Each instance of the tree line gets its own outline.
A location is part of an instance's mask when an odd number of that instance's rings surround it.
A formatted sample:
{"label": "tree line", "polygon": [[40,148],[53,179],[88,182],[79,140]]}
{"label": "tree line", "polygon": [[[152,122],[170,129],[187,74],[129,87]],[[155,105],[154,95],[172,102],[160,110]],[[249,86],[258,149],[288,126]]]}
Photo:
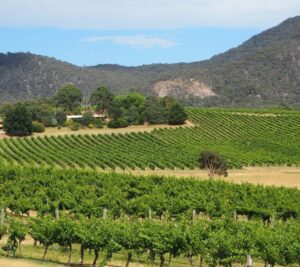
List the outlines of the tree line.
{"label": "tree line", "polygon": [[[84,101],[82,93],[79,89],[72,85],[68,84],[59,89],[53,98],[19,102],[15,104],[4,104],[0,110],[0,113],[4,118],[3,124],[5,132],[9,135],[18,136],[25,136],[30,135],[34,132],[43,132],[46,127],[56,127],[69,126],[73,130],[77,130],[81,127],[100,128],[104,127],[105,121],[99,119],[95,119],[94,114],[96,113],[101,114],[108,119],[107,126],[113,128],[126,127],[130,125],[138,125],[146,123],[153,124],[161,124],[166,123],[174,125],[184,124],[187,118],[187,115],[183,107],[173,98],[168,96],[163,98],[152,96],[146,97],[140,93],[132,92],[126,95],[119,95],[115,96],[107,87],[100,87],[95,89],[88,101]],[[66,124],[67,114],[81,114],[82,118],[73,120],[70,124]]]}

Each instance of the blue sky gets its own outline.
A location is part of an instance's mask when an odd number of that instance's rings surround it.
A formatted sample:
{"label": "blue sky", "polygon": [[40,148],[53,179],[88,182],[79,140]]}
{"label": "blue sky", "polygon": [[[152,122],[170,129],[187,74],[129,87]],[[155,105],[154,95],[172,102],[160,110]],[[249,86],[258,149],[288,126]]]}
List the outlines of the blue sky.
{"label": "blue sky", "polygon": [[120,64],[129,66],[156,63],[190,62],[207,59],[214,55],[225,51],[240,44],[247,39],[263,30],[276,25],[285,19],[300,14],[300,0],[290,0],[193,0],[112,0],[108,1],[94,0],[0,0],[0,52],[30,52],[53,57],[79,65],[92,65],[110,63]]}

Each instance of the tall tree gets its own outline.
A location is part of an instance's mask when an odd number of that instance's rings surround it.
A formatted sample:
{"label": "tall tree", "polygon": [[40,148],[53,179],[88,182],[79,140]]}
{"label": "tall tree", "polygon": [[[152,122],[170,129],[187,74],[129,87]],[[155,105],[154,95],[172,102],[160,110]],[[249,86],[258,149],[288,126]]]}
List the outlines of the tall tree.
{"label": "tall tree", "polygon": [[92,93],[90,100],[91,104],[96,105],[96,111],[98,112],[102,112],[110,108],[114,99],[114,94],[106,87],[102,86],[98,88]]}
{"label": "tall tree", "polygon": [[12,108],[7,111],[4,119],[3,126],[6,133],[7,134],[13,136],[26,136],[32,134],[33,129],[32,128],[32,120],[30,112],[28,111],[24,105],[20,104],[16,104],[16,106]]}
{"label": "tall tree", "polygon": [[78,108],[80,107],[83,97],[81,90],[75,87],[74,85],[68,84],[59,89],[56,95],[55,96],[56,103],[65,111],[70,111],[70,112],[74,111]]}
{"label": "tall tree", "polygon": [[184,109],[180,104],[176,103],[177,104],[172,105],[169,112],[168,117],[168,123],[171,125],[180,125],[184,124],[187,119],[187,115]]}

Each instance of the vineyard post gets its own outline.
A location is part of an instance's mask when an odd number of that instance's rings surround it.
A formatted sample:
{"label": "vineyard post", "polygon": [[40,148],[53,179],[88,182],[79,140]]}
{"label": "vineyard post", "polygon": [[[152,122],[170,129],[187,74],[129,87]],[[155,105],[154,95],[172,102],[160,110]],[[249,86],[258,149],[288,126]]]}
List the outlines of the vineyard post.
{"label": "vineyard post", "polygon": [[192,218],[194,222],[196,215],[196,211],[197,210],[193,209]]}
{"label": "vineyard post", "polygon": [[148,211],[148,215],[149,219],[152,219],[152,210],[150,208]]}
{"label": "vineyard post", "polygon": [[55,208],[55,218],[58,220],[60,216],[59,211],[59,209],[57,208]]}
{"label": "vineyard post", "polygon": [[5,221],[5,212],[4,208],[1,208],[0,222],[0,226],[3,225],[4,225]]}
{"label": "vineyard post", "polygon": [[234,221],[237,221],[237,212],[235,210],[233,213],[233,217]]}
{"label": "vineyard post", "polygon": [[275,223],[275,213],[273,213],[270,219],[270,226],[273,227]]}
{"label": "vineyard post", "polygon": [[107,208],[103,208],[103,218],[104,220],[107,219]]}
{"label": "vineyard post", "polygon": [[247,267],[253,267],[253,261],[251,255],[247,255]]}

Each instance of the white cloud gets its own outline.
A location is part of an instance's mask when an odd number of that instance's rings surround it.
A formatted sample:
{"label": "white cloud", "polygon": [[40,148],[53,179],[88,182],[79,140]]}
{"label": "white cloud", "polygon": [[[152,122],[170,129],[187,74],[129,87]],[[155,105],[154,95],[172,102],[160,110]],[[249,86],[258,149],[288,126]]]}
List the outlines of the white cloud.
{"label": "white cloud", "polygon": [[191,27],[256,27],[265,28],[274,25],[287,18],[293,16],[300,14],[300,0],[108,0],[0,0],[0,26],[21,27],[48,27],[71,28],[96,29],[169,29]]}
{"label": "white cloud", "polygon": [[84,42],[88,42],[92,43],[108,41],[114,43],[114,44],[123,45],[129,46],[133,48],[146,49],[157,47],[160,48],[170,48],[178,45],[176,43],[170,40],[159,37],[142,35],[138,35],[134,36],[98,36],[86,38],[80,41]]}

